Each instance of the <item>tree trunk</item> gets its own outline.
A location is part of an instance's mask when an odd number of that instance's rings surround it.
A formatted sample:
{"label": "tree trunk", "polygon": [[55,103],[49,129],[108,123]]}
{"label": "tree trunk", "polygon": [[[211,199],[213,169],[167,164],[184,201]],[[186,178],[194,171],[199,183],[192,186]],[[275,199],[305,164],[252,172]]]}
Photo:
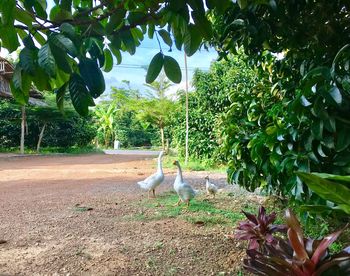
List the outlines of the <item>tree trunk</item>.
{"label": "tree trunk", "polygon": [[167,137],[166,142],[166,154],[169,154],[169,150],[170,152],[169,147],[170,147],[169,144],[169,140]]}
{"label": "tree trunk", "polygon": [[26,113],[24,104],[21,108],[22,113],[21,126],[21,132],[20,149],[20,153],[23,154],[24,154],[24,142],[25,134],[26,118]]}
{"label": "tree trunk", "polygon": [[41,152],[40,151],[40,148],[42,140],[44,133],[47,123],[46,122],[43,126],[39,135],[39,137],[37,145],[37,153]]}
{"label": "tree trunk", "polygon": [[105,138],[104,136],[105,142],[105,147],[107,150],[109,143],[109,138],[108,140],[109,136],[108,138],[108,132],[105,132],[105,136],[104,134]]}
{"label": "tree trunk", "polygon": [[188,146],[189,132],[189,117],[188,94],[188,77],[187,60],[186,53],[184,53],[185,69],[185,75],[186,93],[186,129],[185,148],[185,162],[186,166],[188,164],[189,152]]}
{"label": "tree trunk", "polygon": [[163,127],[160,128],[161,138],[162,146],[162,150],[165,151],[165,146],[164,135],[164,131]]}

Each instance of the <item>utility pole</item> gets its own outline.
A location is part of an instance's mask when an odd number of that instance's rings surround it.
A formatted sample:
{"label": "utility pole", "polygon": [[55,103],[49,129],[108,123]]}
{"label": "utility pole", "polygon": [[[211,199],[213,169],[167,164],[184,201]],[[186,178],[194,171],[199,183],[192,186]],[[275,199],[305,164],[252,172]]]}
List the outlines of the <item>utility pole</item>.
{"label": "utility pole", "polygon": [[185,148],[185,163],[187,166],[188,162],[188,158],[189,156],[188,147],[189,129],[189,119],[188,94],[188,76],[187,59],[185,51],[184,53],[185,71],[185,83],[186,91],[185,89],[186,95],[186,104],[185,102],[186,108],[186,129]]}

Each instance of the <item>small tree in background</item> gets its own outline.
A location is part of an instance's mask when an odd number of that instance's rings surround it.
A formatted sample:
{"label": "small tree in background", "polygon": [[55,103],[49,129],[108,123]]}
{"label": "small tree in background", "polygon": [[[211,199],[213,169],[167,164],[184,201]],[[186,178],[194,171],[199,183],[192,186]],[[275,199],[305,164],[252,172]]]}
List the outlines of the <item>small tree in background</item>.
{"label": "small tree in background", "polygon": [[144,100],[139,106],[138,117],[147,124],[151,124],[156,126],[160,130],[160,134],[163,152],[166,150],[165,144],[165,140],[164,129],[171,124],[170,118],[170,114],[174,111],[174,103],[167,98],[166,93],[168,89],[173,85],[166,76],[163,70],[156,80],[150,84],[143,84],[147,87],[152,89],[152,93],[148,93],[151,100]]}
{"label": "small tree in background", "polygon": [[138,108],[137,117],[142,121],[149,125],[153,125],[159,128],[162,146],[162,150],[166,151],[165,144],[164,129],[171,125],[171,115],[175,109],[176,104],[169,99],[163,98],[165,99],[143,99],[138,101],[137,104]]}
{"label": "small tree in background", "polygon": [[166,98],[166,93],[168,89],[172,86],[172,83],[167,79],[165,74],[163,73],[165,72],[161,72],[161,73],[157,79],[153,82],[150,84],[144,84],[144,85],[152,90],[153,91],[148,91],[151,98],[164,99]]}

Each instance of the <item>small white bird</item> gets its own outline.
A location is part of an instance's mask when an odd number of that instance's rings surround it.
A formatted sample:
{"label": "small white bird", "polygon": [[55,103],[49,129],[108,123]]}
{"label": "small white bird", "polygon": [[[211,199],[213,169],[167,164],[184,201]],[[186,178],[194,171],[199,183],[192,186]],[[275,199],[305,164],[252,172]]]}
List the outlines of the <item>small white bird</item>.
{"label": "small white bird", "polygon": [[218,191],[218,187],[214,184],[209,181],[209,176],[207,176],[205,177],[206,183],[206,191],[208,195],[213,195],[214,199],[215,197],[215,196]]}
{"label": "small white bird", "polygon": [[177,160],[172,163],[178,167],[178,170],[176,178],[174,184],[174,188],[177,193],[179,197],[179,199],[176,205],[174,206],[178,206],[182,202],[186,203],[188,207],[190,204],[190,200],[195,197],[196,193],[196,191],[186,182],[183,179],[181,167],[178,161]]}
{"label": "small white bird", "polygon": [[152,190],[153,196],[154,198],[155,196],[155,189],[163,182],[164,178],[164,176],[162,168],[162,157],[164,153],[162,150],[159,154],[158,159],[158,165],[157,172],[146,178],[145,180],[137,182],[139,186],[143,189],[148,191],[148,197],[150,197],[150,193]]}

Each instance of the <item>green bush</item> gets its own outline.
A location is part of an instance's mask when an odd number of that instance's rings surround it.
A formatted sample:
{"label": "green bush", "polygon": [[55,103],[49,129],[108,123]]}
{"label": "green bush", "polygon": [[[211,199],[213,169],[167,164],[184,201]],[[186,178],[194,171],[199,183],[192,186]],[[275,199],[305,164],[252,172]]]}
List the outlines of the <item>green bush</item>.
{"label": "green bush", "polygon": [[[84,118],[74,113],[67,118],[62,116],[49,119],[49,113],[46,113],[47,115],[46,121],[44,122],[40,112],[38,111],[38,107],[28,106],[26,108],[28,133],[25,137],[25,146],[31,149],[35,149],[37,145],[39,134],[45,122],[47,123],[42,142],[42,147],[69,147],[74,146],[85,147],[91,144],[96,134],[96,129],[92,123],[91,117]],[[0,147],[2,148],[19,147],[21,130],[21,107],[11,100],[0,99]]]}

